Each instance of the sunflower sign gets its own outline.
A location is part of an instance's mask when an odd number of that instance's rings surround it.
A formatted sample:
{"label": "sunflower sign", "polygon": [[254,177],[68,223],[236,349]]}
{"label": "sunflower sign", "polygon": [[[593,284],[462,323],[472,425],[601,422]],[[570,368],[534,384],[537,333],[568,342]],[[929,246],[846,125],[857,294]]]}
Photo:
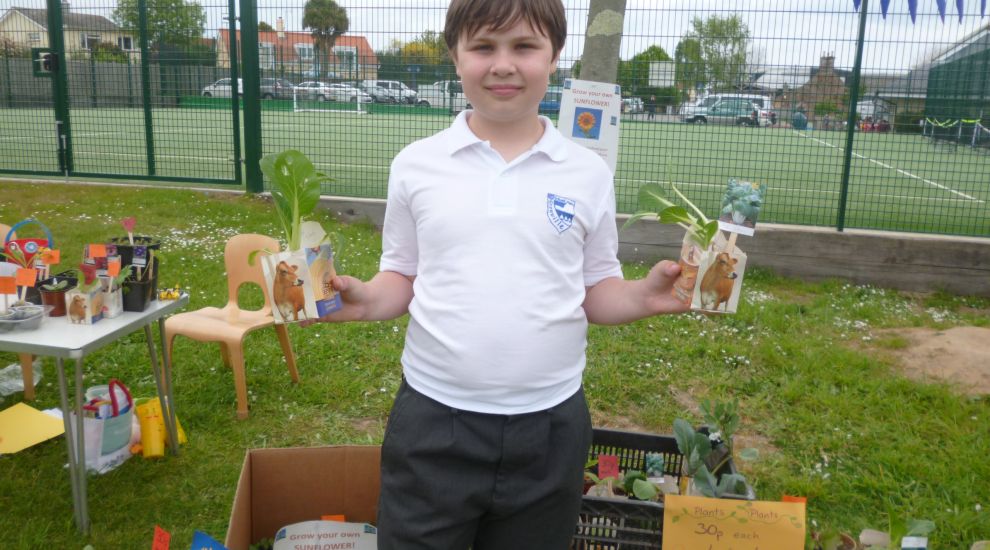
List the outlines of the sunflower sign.
{"label": "sunflower sign", "polygon": [[595,82],[572,79],[566,79],[564,83],[557,129],[566,137],[598,154],[606,161],[614,174],[618,154],[619,126],[621,111],[621,91],[619,86],[615,84]]}

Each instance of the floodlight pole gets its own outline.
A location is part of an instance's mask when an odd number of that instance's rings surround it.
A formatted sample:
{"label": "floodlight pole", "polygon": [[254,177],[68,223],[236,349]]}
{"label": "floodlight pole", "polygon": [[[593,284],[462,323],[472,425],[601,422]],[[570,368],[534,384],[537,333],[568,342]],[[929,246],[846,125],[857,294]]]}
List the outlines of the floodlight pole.
{"label": "floodlight pole", "polygon": [[844,230],[851,162],[854,140],[856,121],[857,107],[859,99],[859,90],[866,21],[868,13],[868,0],[862,0],[856,49],[853,72],[851,77],[849,99],[850,104],[847,119],[847,126],[846,145],[844,151],[843,169],[841,180],[841,187],[836,226],[839,232]]}

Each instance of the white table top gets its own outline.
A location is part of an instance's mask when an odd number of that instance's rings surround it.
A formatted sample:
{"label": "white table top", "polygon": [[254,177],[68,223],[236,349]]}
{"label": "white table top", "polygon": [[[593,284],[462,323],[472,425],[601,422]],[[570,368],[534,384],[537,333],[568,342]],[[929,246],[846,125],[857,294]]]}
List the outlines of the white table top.
{"label": "white table top", "polygon": [[0,333],[0,351],[5,351],[74,359],[79,359],[89,353],[169,314],[188,304],[189,298],[188,294],[183,293],[178,300],[152,300],[144,312],[124,312],[115,318],[103,319],[92,325],[72,324],[67,316],[51,318],[44,318],[39,328],[34,330],[16,330]]}

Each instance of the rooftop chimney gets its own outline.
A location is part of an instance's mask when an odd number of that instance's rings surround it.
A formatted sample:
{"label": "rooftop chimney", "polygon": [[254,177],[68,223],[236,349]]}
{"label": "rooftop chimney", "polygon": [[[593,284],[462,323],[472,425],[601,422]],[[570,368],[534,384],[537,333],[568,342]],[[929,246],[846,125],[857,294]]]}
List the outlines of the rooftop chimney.
{"label": "rooftop chimney", "polygon": [[284,22],[283,17],[279,16],[276,23],[276,27],[277,35],[278,39],[284,39],[285,37],[284,26]]}
{"label": "rooftop chimney", "polygon": [[834,55],[831,53],[823,53],[820,62],[820,68],[822,71],[826,70],[834,70]]}

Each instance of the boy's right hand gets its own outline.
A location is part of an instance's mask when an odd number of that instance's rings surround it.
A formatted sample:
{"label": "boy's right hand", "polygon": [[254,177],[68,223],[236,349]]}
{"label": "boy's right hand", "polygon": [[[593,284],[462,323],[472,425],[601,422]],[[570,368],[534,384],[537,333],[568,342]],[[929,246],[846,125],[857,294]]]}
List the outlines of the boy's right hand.
{"label": "boy's right hand", "polygon": [[301,321],[300,326],[309,326],[316,322],[370,321],[394,319],[406,313],[413,294],[413,276],[405,276],[391,271],[382,271],[366,283],[352,276],[334,276],[331,282],[333,289],[341,294],[342,309],[314,320]]}
{"label": "boy's right hand", "polygon": [[299,325],[305,327],[320,322],[338,322],[363,320],[364,308],[362,303],[367,297],[366,283],[354,277],[337,275],[331,279],[331,284],[334,290],[340,294],[342,305],[341,309],[317,319],[308,319],[300,322]]}

